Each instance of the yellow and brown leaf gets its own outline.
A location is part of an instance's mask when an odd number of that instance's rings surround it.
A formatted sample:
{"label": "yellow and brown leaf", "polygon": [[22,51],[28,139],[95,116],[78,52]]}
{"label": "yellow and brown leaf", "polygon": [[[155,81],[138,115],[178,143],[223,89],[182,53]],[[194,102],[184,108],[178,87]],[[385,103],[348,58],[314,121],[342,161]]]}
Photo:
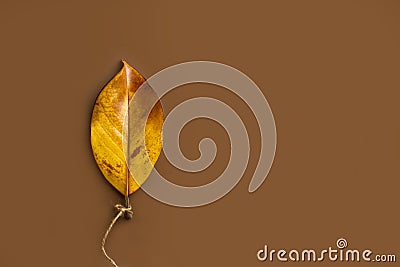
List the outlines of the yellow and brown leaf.
{"label": "yellow and brown leaf", "polygon": [[[129,144],[129,148],[124,148],[123,128],[125,116],[128,112],[129,103],[136,91],[145,81],[144,77],[123,60],[123,67],[103,89],[100,93],[96,100],[92,115],[91,124],[91,141],[93,153],[96,161],[101,171],[107,180],[122,194],[126,196],[131,194],[137,190],[140,186],[136,181],[144,182],[151,170],[137,170],[137,173],[144,177],[135,177],[134,180],[128,169],[126,159],[130,159],[140,163],[140,160],[148,155],[153,166],[157,160],[162,148],[162,126],[164,118],[160,102],[158,101],[151,111],[146,123],[145,134],[141,136],[135,136],[135,140],[140,140],[139,144],[145,144],[146,149]],[[147,85],[143,90],[152,90]],[[129,151],[130,155],[124,156],[125,151]],[[134,166],[140,166],[139,163]]]}

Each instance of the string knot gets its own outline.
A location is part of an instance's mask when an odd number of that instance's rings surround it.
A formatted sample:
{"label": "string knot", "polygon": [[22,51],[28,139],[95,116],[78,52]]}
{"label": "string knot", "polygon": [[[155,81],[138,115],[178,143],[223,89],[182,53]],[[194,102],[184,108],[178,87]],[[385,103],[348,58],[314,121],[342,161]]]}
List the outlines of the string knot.
{"label": "string knot", "polygon": [[115,207],[119,212],[124,213],[128,213],[132,215],[133,213],[132,208],[131,206],[127,207],[124,206],[120,204],[116,204]]}

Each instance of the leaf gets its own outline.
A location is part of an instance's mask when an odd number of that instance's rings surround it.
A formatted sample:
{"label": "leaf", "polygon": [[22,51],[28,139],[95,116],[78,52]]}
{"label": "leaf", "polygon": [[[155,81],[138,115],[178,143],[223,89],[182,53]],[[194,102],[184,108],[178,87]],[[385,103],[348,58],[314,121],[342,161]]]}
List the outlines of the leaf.
{"label": "leaf", "polygon": [[[101,91],[96,100],[93,111],[91,121],[91,144],[94,157],[100,169],[104,176],[119,192],[125,196],[129,195],[136,191],[149,175],[151,170],[146,169],[140,170],[141,166],[140,161],[145,159],[147,153],[153,167],[158,158],[162,148],[162,127],[164,119],[163,112],[159,100],[151,111],[146,123],[145,134],[137,135],[133,138],[140,141],[133,144],[129,142],[129,138],[123,138],[123,131],[125,115],[128,111],[128,105],[136,91],[145,81],[142,75],[140,74],[126,62],[123,60],[123,67]],[[126,159],[136,161],[135,167],[140,169],[134,172],[139,174],[144,177],[137,177],[133,178],[128,168]],[[135,147],[136,143],[141,144],[145,144],[146,148],[140,147]],[[129,143],[129,148],[123,146],[128,146],[125,141],[127,139]],[[144,90],[152,90],[148,85]],[[124,156],[125,150],[128,155]]]}

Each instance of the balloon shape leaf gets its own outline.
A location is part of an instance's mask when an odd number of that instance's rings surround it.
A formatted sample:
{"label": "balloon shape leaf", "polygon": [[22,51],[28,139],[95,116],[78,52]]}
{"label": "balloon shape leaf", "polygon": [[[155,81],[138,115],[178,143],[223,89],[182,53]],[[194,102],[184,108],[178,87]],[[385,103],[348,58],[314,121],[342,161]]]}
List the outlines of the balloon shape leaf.
{"label": "balloon shape leaf", "polygon": [[[134,160],[136,168],[140,168],[140,161],[149,158],[153,166],[159,157],[162,147],[162,127],[164,119],[161,103],[158,101],[152,109],[148,118],[142,118],[146,123],[145,132],[133,138],[137,140],[142,138],[142,142],[136,142],[130,145],[128,136],[123,136],[124,132],[129,135],[129,131],[124,131],[123,130],[124,124],[125,116],[129,116],[129,103],[136,91],[145,81],[144,77],[127,63],[123,60],[123,67],[101,91],[96,100],[93,110],[91,121],[91,141],[92,149],[96,162],[104,176],[112,186],[116,188],[123,196],[128,196],[137,190],[149,175],[151,170],[137,171],[144,177],[137,177],[133,178],[131,173],[128,168],[129,160]],[[145,144],[145,148],[141,146],[135,147],[135,143],[140,144]],[[153,90],[148,85],[144,90]]]}

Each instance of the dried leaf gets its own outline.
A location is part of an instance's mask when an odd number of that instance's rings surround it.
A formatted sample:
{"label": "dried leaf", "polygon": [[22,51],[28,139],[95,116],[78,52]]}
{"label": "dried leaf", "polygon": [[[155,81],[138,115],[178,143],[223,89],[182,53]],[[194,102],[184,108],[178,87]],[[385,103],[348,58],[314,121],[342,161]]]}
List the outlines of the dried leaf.
{"label": "dried leaf", "polygon": [[[123,67],[103,89],[100,93],[96,100],[92,115],[91,124],[91,141],[93,153],[96,161],[105,178],[124,196],[128,196],[137,190],[142,182],[147,178],[151,170],[140,170],[134,174],[139,173],[142,177],[136,177],[133,179],[132,175],[129,171],[126,160],[134,160],[136,168],[140,168],[140,161],[148,156],[153,166],[157,160],[162,148],[162,126],[164,118],[162,109],[159,100],[153,108],[146,122],[145,134],[137,135],[133,136],[137,140],[141,140],[141,142],[129,143],[129,148],[124,147],[125,140],[130,140],[126,137],[122,138],[125,114],[127,114],[129,102],[138,88],[145,82],[145,79],[133,68],[123,61]],[[141,144],[145,144],[147,148],[139,147],[135,147],[135,143]],[[152,90],[148,86],[143,90]],[[124,158],[124,152],[129,154]],[[135,181],[140,181],[139,184]]]}

